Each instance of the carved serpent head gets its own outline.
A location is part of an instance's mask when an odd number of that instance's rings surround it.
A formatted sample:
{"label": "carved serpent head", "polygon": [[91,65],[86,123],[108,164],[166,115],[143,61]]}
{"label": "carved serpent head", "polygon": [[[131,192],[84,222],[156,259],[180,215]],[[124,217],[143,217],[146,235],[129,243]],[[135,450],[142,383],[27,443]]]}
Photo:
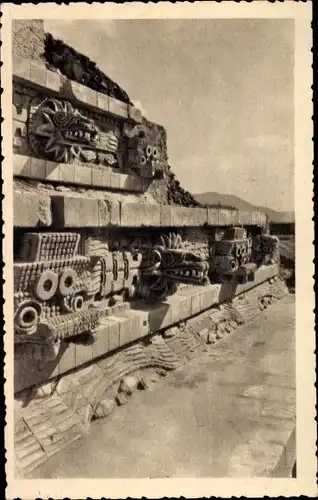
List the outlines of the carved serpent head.
{"label": "carved serpent head", "polygon": [[99,131],[92,120],[85,117],[77,110],[73,109],[72,105],[66,101],[61,101],[53,99],[46,99],[39,107],[35,113],[31,118],[29,124],[29,141],[32,148],[37,155],[48,157],[53,161],[62,162],[69,162],[78,152],[82,146],[94,146],[98,143],[99,137]]}
{"label": "carved serpent head", "polygon": [[161,277],[171,281],[188,284],[203,285],[208,284],[208,273],[209,267],[208,262],[201,257],[190,251],[182,248],[182,240],[180,235],[172,233],[160,237],[160,244],[154,247],[151,253],[151,264],[147,266],[144,272],[149,275]]}

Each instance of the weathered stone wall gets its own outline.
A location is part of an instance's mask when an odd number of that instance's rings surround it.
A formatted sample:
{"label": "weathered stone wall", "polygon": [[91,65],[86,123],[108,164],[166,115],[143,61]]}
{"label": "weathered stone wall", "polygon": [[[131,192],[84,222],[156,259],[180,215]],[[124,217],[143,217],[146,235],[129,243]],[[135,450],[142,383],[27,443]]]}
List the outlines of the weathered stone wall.
{"label": "weathered stone wall", "polygon": [[[82,55],[80,68],[76,66],[76,53],[62,43],[54,44],[51,54],[46,46],[46,63],[42,57],[44,37],[42,21],[15,21],[13,33],[13,151],[14,201],[14,297],[15,393],[20,401],[32,401],[38,392],[45,400],[43,415],[48,411],[49,431],[33,418],[34,405],[27,404],[17,428],[17,445],[20,471],[25,472],[78,436],[93,416],[103,416],[110,411],[103,394],[115,385],[116,405],[125,401],[125,392],[116,386],[125,374],[150,367],[167,370],[176,368],[196,351],[202,350],[203,340],[212,343],[239,322],[241,316],[251,317],[261,311],[280,290],[280,286],[271,281],[278,275],[277,254],[278,240],[262,233],[266,220],[264,213],[200,207],[191,195],[182,188],[169,168],[165,128],[144,119],[118,86],[100,73],[89,59]],[[209,318],[203,317],[192,333],[190,319],[208,311]],[[181,334],[164,333],[176,325],[180,328]],[[47,390],[57,404],[51,412]],[[250,293],[254,300],[237,302],[246,293]],[[72,61],[72,71],[68,76],[65,62]],[[181,329],[181,322],[189,322],[189,329]],[[30,443],[32,454],[23,444]],[[46,64],[48,59],[55,71]],[[80,387],[79,395],[74,386]]]}
{"label": "weathered stone wall", "polygon": [[44,31],[43,20],[30,20],[12,20],[12,51],[14,55],[25,58],[40,64],[45,64],[44,53]]}
{"label": "weathered stone wall", "polygon": [[[169,312],[157,307],[149,313],[149,327],[158,328],[160,317],[174,317],[174,325],[166,320],[163,328],[154,335],[148,335],[147,341],[133,342],[138,324],[138,315],[136,311],[124,312],[117,316],[109,317],[109,323],[105,322],[103,334],[99,336],[97,344],[83,346],[71,344],[65,348],[64,357],[59,366],[52,364],[35,371],[33,380],[35,385],[31,390],[21,392],[16,398],[15,411],[16,422],[15,431],[16,466],[18,476],[25,476],[55,453],[83,435],[93,419],[110,416],[118,407],[128,402],[134,392],[150,388],[157,379],[178,368],[206,350],[208,344],[212,347],[238,327],[256,317],[273,302],[286,294],[286,289],[283,282],[277,278],[271,278],[251,289],[240,293],[233,301],[229,301],[230,294],[226,295],[228,302],[220,305],[214,295],[214,306],[204,310],[200,309],[200,295],[190,295],[186,289],[178,297],[178,304],[171,302]],[[116,328],[120,330],[121,336],[130,339],[131,343],[115,353],[102,358],[97,355],[112,346],[116,336]],[[211,289],[209,298],[206,292],[201,297],[202,304],[213,304]],[[21,376],[27,373],[21,362],[17,367]],[[90,365],[84,367],[80,365],[89,359],[93,360]],[[147,315],[143,314],[144,323]]]}

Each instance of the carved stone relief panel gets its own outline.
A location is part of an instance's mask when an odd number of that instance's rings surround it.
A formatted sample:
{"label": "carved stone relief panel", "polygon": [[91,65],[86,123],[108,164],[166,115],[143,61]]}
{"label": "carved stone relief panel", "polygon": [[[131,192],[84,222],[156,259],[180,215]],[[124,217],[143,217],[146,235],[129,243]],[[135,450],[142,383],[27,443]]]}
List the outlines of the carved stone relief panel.
{"label": "carved stone relief panel", "polygon": [[90,164],[111,167],[123,172],[134,171],[137,175],[151,179],[155,176],[161,177],[168,171],[166,139],[165,129],[161,126],[143,119],[142,123],[137,125],[132,122],[117,118],[110,114],[96,111],[84,107],[79,110],[67,100],[49,96],[29,86],[14,81],[13,91],[14,121],[14,151],[20,154],[40,157],[58,163],[69,163]]}
{"label": "carved stone relief panel", "polygon": [[188,250],[201,257],[205,260],[209,260],[210,248],[210,238],[209,231],[202,229],[187,228],[180,231],[180,233],[182,236],[183,244],[183,248]]}
{"label": "carved stone relief panel", "polygon": [[15,312],[14,321],[15,343],[50,343],[58,347],[60,340],[88,331],[93,332],[97,329],[99,322],[98,312],[90,307],[92,305],[90,289],[90,259],[79,255],[77,251],[80,237],[77,233],[26,233],[22,241],[20,261],[14,264],[14,304]]}
{"label": "carved stone relief panel", "polygon": [[268,265],[277,263],[277,265],[280,261],[279,240],[277,236],[268,234],[261,234],[263,235],[258,235],[254,238],[253,243],[252,251],[253,259],[258,265]]}
{"label": "carved stone relief panel", "polygon": [[111,166],[118,162],[116,157],[118,145],[118,139],[114,131],[104,132],[97,127],[93,120],[86,117],[76,109],[67,101],[63,101],[52,98],[47,98],[39,106],[34,109],[29,119],[28,126],[28,139],[33,152],[37,156],[46,158],[52,161],[68,163],[77,160],[83,162],[91,162],[95,163],[98,159],[98,153],[102,154],[105,161]]}
{"label": "carved stone relief panel", "polygon": [[242,227],[232,227],[224,230],[222,234],[218,234],[218,239],[211,246],[210,254],[211,264],[211,271],[222,277],[223,276],[232,276],[241,267],[246,265],[251,261],[252,251],[252,239],[247,235],[247,231]]}
{"label": "carved stone relief panel", "polygon": [[166,139],[165,132],[163,128],[144,120],[142,124],[132,126],[131,124],[125,123],[123,132],[125,137],[127,137],[127,163],[128,167],[134,170],[144,177],[152,178],[158,173],[164,174],[168,168],[167,162],[166,143]]}
{"label": "carved stone relief panel", "polygon": [[[111,304],[111,300],[120,295],[124,301],[135,298],[140,280],[140,267],[142,256],[140,252],[118,251],[112,252],[108,250],[107,237],[92,234],[86,239],[84,247],[80,243],[80,233],[64,233],[25,233],[21,241],[19,258],[14,264],[14,321],[15,343],[19,344],[28,343],[50,344],[56,354],[60,341],[85,333],[94,333],[98,327],[102,311]],[[79,255],[79,246],[87,255]]]}
{"label": "carved stone relief panel", "polygon": [[[247,269],[253,260],[258,265],[271,264],[279,260],[278,240],[276,236],[266,235],[259,236],[252,242],[244,228],[230,228],[224,231],[223,239],[216,241],[209,257],[205,232],[198,234],[195,242],[195,231],[182,239],[181,234],[156,232],[150,235],[144,230],[122,234],[119,230],[84,230],[80,232],[55,232],[23,233],[17,241],[18,254],[14,264],[14,322],[15,344],[30,343],[50,344],[54,356],[61,340],[87,333],[93,334],[99,327],[100,318],[108,307],[119,301],[129,301],[139,297],[149,301],[158,301],[177,291],[179,285],[209,285],[209,275],[231,276],[241,269]],[[204,247],[202,252],[198,246]]]}
{"label": "carved stone relief panel", "polygon": [[173,293],[177,290],[179,284],[206,285],[209,283],[208,275],[209,267],[208,261],[198,254],[191,251],[188,247],[186,243],[182,241],[180,234],[170,233],[159,236],[157,245],[143,247],[143,257],[141,266],[142,280],[142,286],[140,290],[141,296],[148,300],[160,300]]}
{"label": "carved stone relief panel", "polygon": [[31,153],[30,147],[28,141],[28,134],[27,125],[28,119],[32,105],[39,105],[45,97],[37,94],[35,90],[31,89],[14,81],[13,88],[13,104],[12,102],[13,109],[13,152],[26,155]]}

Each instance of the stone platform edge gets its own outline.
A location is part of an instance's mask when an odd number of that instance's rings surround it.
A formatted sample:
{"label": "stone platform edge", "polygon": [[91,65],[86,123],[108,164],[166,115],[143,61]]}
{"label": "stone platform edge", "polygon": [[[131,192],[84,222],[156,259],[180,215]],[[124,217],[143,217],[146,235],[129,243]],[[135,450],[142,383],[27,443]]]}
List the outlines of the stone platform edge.
{"label": "stone platform edge", "polygon": [[22,357],[15,357],[15,394],[31,387],[60,376],[83,365],[91,363],[96,359],[106,355],[152,334],[159,332],[199,314],[218,304],[229,301],[235,297],[252,289],[278,275],[279,271],[278,265],[260,267],[255,274],[255,281],[244,284],[238,284],[233,281],[222,285],[216,284],[203,287],[197,286],[181,290],[161,303],[150,306],[138,302],[132,303],[130,309],[102,318],[100,327],[96,335],[94,344],[88,345],[62,342],[57,358],[53,361],[48,361],[43,367],[33,359],[28,360],[24,353]]}
{"label": "stone platform edge", "polygon": [[13,176],[20,178],[57,183],[77,185],[80,187],[85,186],[89,188],[98,188],[139,193],[144,192],[147,188],[149,184],[149,180],[145,178],[129,174],[114,172],[111,167],[104,166],[99,168],[92,164],[79,165],[72,163],[58,163],[35,157],[18,154],[13,154]]}
{"label": "stone platform edge", "polygon": [[119,118],[131,120],[138,123],[142,122],[142,116],[140,111],[133,106],[125,103],[107,95],[100,93],[67,78],[56,72],[47,69],[44,64],[40,65],[18,56],[13,55],[12,62],[12,71],[14,80],[21,80],[43,91],[43,89],[60,97],[68,100],[76,104],[83,105],[101,112],[111,113]]}
{"label": "stone platform edge", "polygon": [[14,226],[23,228],[48,227],[56,228],[107,227],[191,227],[239,225],[248,226],[264,226],[266,222],[266,215],[262,212],[233,210],[218,208],[191,208],[148,203],[119,201],[107,199],[107,192],[104,198],[100,198],[68,194],[52,194],[48,192],[29,192],[22,190],[14,189],[13,211],[14,215]]}
{"label": "stone platform edge", "polygon": [[[265,302],[259,302],[261,297],[267,298],[265,310],[274,301],[281,299],[288,292],[282,280],[274,278],[248,290],[242,301],[235,301],[222,308],[211,308],[177,325],[126,345],[121,349],[94,359],[89,363],[54,379],[44,381],[36,386],[15,395],[15,427],[14,432],[15,470],[18,477],[24,478],[53,455],[59,452],[71,443],[86,434],[93,419],[109,417],[116,408],[128,403],[133,393],[140,390],[151,389],[158,379],[169,372],[177,369],[208,350],[207,345],[214,346],[237,327],[257,318],[264,309]],[[235,399],[239,398],[239,406],[246,410],[246,418],[251,419],[252,428],[257,425],[257,439],[248,440],[248,454],[245,453],[246,443],[244,439],[239,447],[245,458],[240,462],[238,471],[247,475],[281,477],[282,469],[290,468],[295,459],[295,447],[290,435],[295,426],[294,382],[287,384],[283,378],[283,387],[289,402],[286,409],[275,398],[260,411],[259,400],[273,390],[272,380],[269,387],[253,386],[242,394],[234,394]],[[284,428],[273,430],[272,419],[279,415],[284,422]],[[237,475],[236,460],[230,460],[228,469]],[[275,355],[278,366],[282,351],[278,350]],[[246,351],[239,348],[238,355],[242,357]],[[261,462],[258,450],[263,448]],[[232,363],[230,349],[228,363]],[[277,372],[275,361],[273,375]]]}

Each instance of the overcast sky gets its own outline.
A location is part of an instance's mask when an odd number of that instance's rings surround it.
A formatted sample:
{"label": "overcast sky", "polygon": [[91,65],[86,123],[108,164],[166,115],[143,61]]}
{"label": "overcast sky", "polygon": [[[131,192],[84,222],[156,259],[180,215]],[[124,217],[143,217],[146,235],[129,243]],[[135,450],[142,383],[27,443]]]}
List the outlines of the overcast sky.
{"label": "overcast sky", "polygon": [[208,20],[174,20],[62,21],[45,20],[45,29],[97,62],[100,68],[126,90],[132,100],[139,100],[147,112],[149,119],[163,125],[167,130],[170,164],[184,187],[194,193],[210,191],[236,195],[252,203],[280,210],[294,210],[293,99],[294,30],[293,20],[241,19],[212,19]]}

